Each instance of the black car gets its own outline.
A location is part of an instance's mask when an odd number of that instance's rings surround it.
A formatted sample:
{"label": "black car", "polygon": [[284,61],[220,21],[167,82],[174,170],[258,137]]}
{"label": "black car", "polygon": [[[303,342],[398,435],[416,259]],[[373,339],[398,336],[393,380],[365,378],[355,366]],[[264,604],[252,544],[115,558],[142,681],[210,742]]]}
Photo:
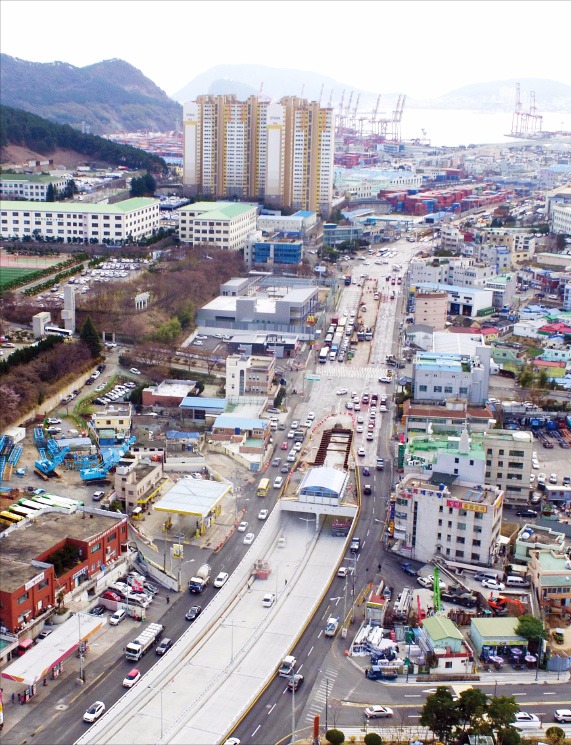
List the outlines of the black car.
{"label": "black car", "polygon": [[156,655],[161,656],[163,655],[172,647],[173,643],[170,638],[163,638],[160,643],[156,648]]}
{"label": "black car", "polygon": [[197,606],[192,606],[186,614],[185,617],[187,621],[194,621],[200,614],[202,610],[201,606],[195,605]]}
{"label": "black car", "polygon": [[101,616],[105,614],[105,607],[100,605],[97,605],[92,608],[89,612],[90,615],[97,616]]}
{"label": "black car", "polygon": [[538,514],[535,510],[527,509],[523,509],[516,512],[516,516],[531,518],[537,518]]}
{"label": "black car", "polygon": [[106,369],[106,365],[103,363],[102,363],[97,366],[97,370],[100,372],[102,372]]}

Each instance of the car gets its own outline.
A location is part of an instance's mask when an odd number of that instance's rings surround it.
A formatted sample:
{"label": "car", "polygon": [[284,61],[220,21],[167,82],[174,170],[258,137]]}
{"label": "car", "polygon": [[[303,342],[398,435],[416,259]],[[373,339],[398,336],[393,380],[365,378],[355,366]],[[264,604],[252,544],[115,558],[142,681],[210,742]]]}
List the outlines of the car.
{"label": "car", "polygon": [[539,462],[536,458],[532,458],[532,465],[533,469],[538,470],[539,470],[540,466]]}
{"label": "car", "polygon": [[300,442],[296,442],[293,446],[292,450],[296,453],[300,452],[302,448],[302,443]]}
{"label": "car", "polygon": [[206,335],[201,335],[197,334],[195,338],[198,340],[203,340],[203,341],[208,339],[208,336]]}
{"label": "car", "polygon": [[42,640],[46,638],[53,633],[53,629],[48,629],[44,628],[44,630],[38,635],[37,640]]}
{"label": "car", "polygon": [[279,457],[275,457],[272,461],[272,467],[279,467],[281,462],[281,458]]}
{"label": "car", "polygon": [[540,485],[545,486],[547,477],[545,473],[541,472],[543,473],[539,473],[537,477],[537,481],[538,485]]}
{"label": "car", "polygon": [[255,535],[252,533],[247,533],[243,539],[243,543],[246,545],[251,545],[255,539]]}
{"label": "car", "polygon": [[223,339],[223,335],[221,334],[213,334],[214,338],[219,339]]}
{"label": "car", "polygon": [[100,392],[104,390],[107,384],[103,383],[101,384],[100,384],[94,389],[96,392]]}
{"label": "car", "polygon": [[102,500],[105,496],[105,491],[99,490],[95,492],[94,492],[92,496],[92,500],[97,502]]}
{"label": "car", "polygon": [[263,607],[268,608],[272,607],[275,601],[275,595],[272,593],[266,593],[263,597],[262,599],[262,603]]}
{"label": "car", "polygon": [[371,495],[372,493],[372,486],[369,484],[365,484],[363,487],[363,494],[366,495]]}
{"label": "car", "polygon": [[368,466],[364,466],[362,472],[363,476],[370,476],[371,472],[369,467]]}
{"label": "car", "polygon": [[120,602],[121,601],[121,597],[117,593],[112,590],[107,590],[100,596],[104,599],[112,600],[116,602]]}
{"label": "car", "polygon": [[229,738],[222,744],[225,745],[241,745],[241,740],[238,738],[233,736]]}
{"label": "car", "polygon": [[353,402],[353,407],[354,411],[359,411],[361,410],[361,406],[359,401],[355,401],[357,402]]}
{"label": "car", "polygon": [[520,727],[522,726],[535,728],[535,727],[539,728],[541,723],[541,722],[538,716],[524,711],[520,711],[515,714],[515,720],[511,724],[515,727]]}
{"label": "car", "polygon": [[197,340],[192,343],[196,346],[203,346],[204,344],[204,342],[200,340]]}
{"label": "car", "polygon": [[357,454],[360,457],[364,457],[366,453],[364,448],[363,447],[359,447]]}
{"label": "car", "polygon": [[131,688],[139,681],[141,677],[141,673],[139,669],[133,667],[126,676],[123,680],[122,686],[126,688]]}
{"label": "car", "polygon": [[417,576],[417,581],[422,587],[430,589],[433,587],[433,581],[432,577],[425,577],[419,576],[418,578]]}
{"label": "car", "polygon": [[376,705],[375,706],[367,707],[364,713],[367,718],[389,718],[393,716],[393,711],[390,707]]}
{"label": "car", "polygon": [[390,601],[392,597],[393,592],[393,588],[389,586],[385,586],[383,590],[383,595],[386,599]]}
{"label": "car", "polygon": [[489,589],[501,591],[505,590],[505,584],[496,580],[492,579],[484,579],[480,582],[482,586]]}
{"label": "car", "polygon": [[130,367],[130,372],[134,375],[141,375],[141,371],[136,368],[132,367],[131,369]]}
{"label": "car", "polygon": [[226,582],[227,582],[229,575],[228,573],[224,572],[220,572],[215,579],[213,583],[214,588],[219,588],[223,587]]}
{"label": "car", "polygon": [[571,485],[571,476],[567,475],[564,475],[562,479],[562,485],[565,486]]}
{"label": "car", "polygon": [[244,532],[247,530],[248,526],[248,522],[246,521],[242,521],[237,528],[237,531],[240,532]]}
{"label": "car", "polygon": [[554,717],[555,721],[565,723],[571,723],[571,709],[560,709],[554,711]]}
{"label": "car", "polygon": [[535,483],[535,474],[530,474],[530,486],[533,486]]}
{"label": "car", "polygon": [[292,449],[288,454],[286,460],[288,461],[287,462],[291,463],[295,462],[296,458],[296,451]]}
{"label": "car", "polygon": [[286,427],[285,423],[280,422],[279,424],[278,422],[278,430],[281,431],[285,431]]}
{"label": "car", "polygon": [[49,426],[46,431],[50,434],[58,434],[62,432],[62,431],[61,427],[53,426]]}
{"label": "car", "polygon": [[279,476],[277,477],[276,477],[273,483],[273,488],[276,489],[280,489],[283,484],[283,477]]}
{"label": "car", "polygon": [[364,417],[361,415],[359,415],[356,420],[358,424],[364,424]]}
{"label": "car", "polygon": [[47,422],[49,425],[56,425],[61,424],[61,419],[57,418],[49,418],[48,417]]}
{"label": "car", "polygon": [[152,597],[159,593],[159,589],[157,586],[150,582],[146,581],[143,582],[143,587],[146,594],[148,594]]}
{"label": "car", "polygon": [[106,610],[104,606],[99,605],[95,605],[88,613],[89,615],[96,616],[96,617],[104,615]]}
{"label": "car", "polygon": [[315,414],[314,412],[310,411],[307,415],[307,420],[312,421],[314,420],[316,415]]}
{"label": "car", "polygon": [[341,388],[336,391],[336,395],[340,396],[342,395],[346,395],[348,391],[346,390],[348,389]]}
{"label": "car", "polygon": [[288,463],[284,463],[280,469],[280,473],[285,474],[289,473],[290,468],[289,467],[287,464]]}
{"label": "car", "polygon": [[161,656],[165,654],[173,645],[172,639],[164,637],[157,646],[155,650],[156,655]]}
{"label": "car", "polygon": [[280,448],[282,450],[287,450],[289,446],[287,442],[288,441],[285,441],[281,443]]}
{"label": "car", "polygon": [[117,626],[127,617],[127,613],[124,609],[120,609],[115,611],[109,619],[109,625]]}
{"label": "car", "polygon": [[354,537],[351,541],[350,547],[350,551],[353,553],[357,553],[360,551],[361,547],[361,539],[357,537]]}
{"label": "car", "polygon": [[193,605],[185,615],[186,620],[191,622],[195,620],[201,614],[202,610],[201,606],[195,605],[194,607]]}
{"label": "car", "polygon": [[291,424],[291,429],[295,431],[299,426],[299,422],[298,420],[294,420]]}
{"label": "car", "polygon": [[516,516],[530,518],[537,518],[538,514],[537,511],[529,509],[523,509],[516,512]]}
{"label": "car", "polygon": [[343,578],[347,577],[348,573],[348,568],[344,566],[342,566],[338,568],[337,576]]}
{"label": "car", "polygon": [[410,576],[417,576],[417,570],[415,570],[413,566],[408,562],[403,562],[401,565],[401,569],[407,574]]}
{"label": "car", "polygon": [[555,473],[551,473],[549,477],[549,483],[552,484],[557,484],[557,474]]}
{"label": "car", "polygon": [[312,420],[307,419],[305,422],[303,422],[301,426],[305,428],[311,428],[313,424]]}
{"label": "car", "polygon": [[257,516],[259,520],[265,520],[267,517],[269,513],[269,510],[267,509],[261,509],[258,514],[258,516]]}
{"label": "car", "polygon": [[295,433],[294,429],[290,429],[288,432],[287,437],[289,439],[293,439],[295,434]]}
{"label": "car", "polygon": [[345,404],[345,408],[348,410],[353,410],[353,402],[351,401],[347,401]]}
{"label": "car", "polygon": [[297,691],[299,687],[303,684],[304,678],[303,674],[297,673],[288,679],[287,688],[291,691]]}
{"label": "car", "polygon": [[106,708],[104,703],[100,701],[95,701],[86,711],[83,716],[83,721],[90,723],[95,722],[104,712]]}
{"label": "car", "polygon": [[372,431],[368,431],[370,432],[367,432],[366,439],[368,441],[373,441],[374,439],[374,434]]}
{"label": "car", "polygon": [[364,429],[363,425],[361,424],[360,424],[356,426],[356,432],[359,433],[363,433]]}
{"label": "car", "polygon": [[380,458],[377,458],[376,465],[376,470],[381,471],[385,470],[384,469],[384,459]]}

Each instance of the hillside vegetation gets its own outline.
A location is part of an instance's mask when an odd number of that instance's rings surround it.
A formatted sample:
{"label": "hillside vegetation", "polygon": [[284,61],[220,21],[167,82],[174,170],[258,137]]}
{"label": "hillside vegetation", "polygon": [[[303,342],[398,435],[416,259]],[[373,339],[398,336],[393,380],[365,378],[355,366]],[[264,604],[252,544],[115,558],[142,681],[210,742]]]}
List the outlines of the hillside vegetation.
{"label": "hillside vegetation", "polygon": [[70,126],[57,124],[25,111],[5,106],[0,106],[0,148],[11,146],[21,146],[42,154],[47,157],[57,150],[73,151],[84,156],[86,162],[128,167],[132,169],[146,169],[154,171],[166,171],[166,164],[162,158],[134,147],[121,145],[96,135],[84,134]]}
{"label": "hillside vegetation", "polygon": [[125,131],[147,130],[156,131],[171,131],[182,119],[182,107],[132,65],[116,58],[81,68],[63,62],[35,63],[2,54],[0,58],[0,104],[29,111],[52,121],[80,128],[85,124],[91,132],[103,134]]}

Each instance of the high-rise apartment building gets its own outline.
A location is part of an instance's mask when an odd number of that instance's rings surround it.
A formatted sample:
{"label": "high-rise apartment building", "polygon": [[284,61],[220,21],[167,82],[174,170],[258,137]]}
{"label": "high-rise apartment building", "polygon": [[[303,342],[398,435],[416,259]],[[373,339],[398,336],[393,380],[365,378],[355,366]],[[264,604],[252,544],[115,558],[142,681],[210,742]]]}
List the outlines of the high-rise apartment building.
{"label": "high-rise apartment building", "polygon": [[226,198],[262,200],[275,206],[314,211],[327,216],[331,211],[332,193],[334,138],[334,110],[296,97],[286,97],[275,103],[253,95],[245,101],[238,101],[235,95],[204,96],[185,104],[183,113],[184,157],[183,181],[189,194]]}

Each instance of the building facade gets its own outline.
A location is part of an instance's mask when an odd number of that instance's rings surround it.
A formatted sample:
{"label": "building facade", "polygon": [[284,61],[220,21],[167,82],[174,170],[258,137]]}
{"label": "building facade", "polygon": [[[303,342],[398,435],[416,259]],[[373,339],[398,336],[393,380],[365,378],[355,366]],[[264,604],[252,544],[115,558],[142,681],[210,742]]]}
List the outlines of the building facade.
{"label": "building facade", "polygon": [[488,397],[491,351],[490,347],[480,346],[475,354],[469,354],[438,352],[420,352],[416,354],[413,365],[413,399],[418,402],[443,401],[450,398],[458,398],[467,400],[470,404],[483,404]]}
{"label": "building facade", "polygon": [[179,213],[179,236],[181,241],[193,245],[212,245],[217,247],[235,251],[245,248],[249,234],[256,229],[257,206],[241,204],[233,202],[199,202],[180,208]]}
{"label": "building facade", "polygon": [[415,323],[430,326],[436,330],[442,330],[446,329],[448,301],[448,295],[444,292],[415,292]]}
{"label": "building facade", "polygon": [[226,396],[230,399],[235,399],[247,396],[267,396],[271,392],[276,363],[274,357],[231,355],[226,359]]}
{"label": "building facade", "polygon": [[149,494],[158,485],[162,478],[163,472],[163,462],[149,463],[142,462],[138,458],[134,460],[122,459],[117,465],[115,473],[115,490],[117,499],[124,501],[127,513],[131,514],[136,507],[141,506],[144,510],[148,501]]}
{"label": "building facade", "polygon": [[506,505],[519,506],[527,506],[529,492],[530,476],[532,469],[532,454],[534,447],[533,437],[530,432],[506,430],[488,430],[484,436],[483,445],[486,455],[485,484],[497,484],[503,491]]}
{"label": "building facade", "polygon": [[333,171],[334,127],[333,110],[297,97],[286,97],[275,103],[257,96],[251,96],[245,101],[240,101],[232,94],[215,96],[205,95],[183,105],[183,182],[189,193],[223,198],[256,199],[278,206],[312,211],[327,215],[331,211]]}
{"label": "building facade", "polygon": [[45,174],[0,174],[0,198],[8,200],[25,200],[37,202],[46,201],[49,186],[51,185],[57,198],[57,193],[63,191],[68,186],[71,179],[69,175],[59,176],[53,176]]}
{"label": "building facade", "polygon": [[45,241],[72,243],[87,243],[92,242],[114,244],[153,235],[159,229],[159,201],[151,198],[134,198],[113,204],[85,203],[4,201],[0,202],[1,224],[1,239],[21,239],[25,237],[41,236]]}
{"label": "building facade", "polygon": [[550,550],[531,551],[531,558],[528,565],[528,572],[540,606],[547,612],[562,614],[564,612],[568,613],[571,606],[571,559],[568,555]]}
{"label": "building facade", "polygon": [[398,552],[419,561],[431,561],[436,555],[454,561],[491,566],[498,552],[500,532],[503,509],[503,493],[498,487],[465,486],[434,484],[409,474],[397,486],[394,513],[394,537],[398,544]]}

